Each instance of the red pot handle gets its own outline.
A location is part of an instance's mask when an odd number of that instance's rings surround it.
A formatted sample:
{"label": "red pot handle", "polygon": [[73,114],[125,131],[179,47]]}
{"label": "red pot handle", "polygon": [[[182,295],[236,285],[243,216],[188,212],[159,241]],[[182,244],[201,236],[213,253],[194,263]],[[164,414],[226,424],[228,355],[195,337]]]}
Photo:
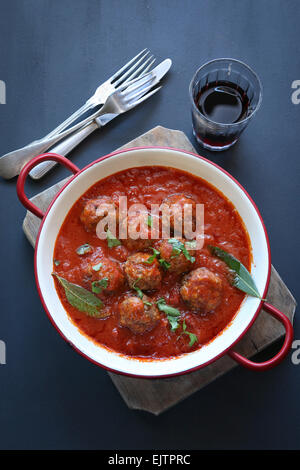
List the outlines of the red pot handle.
{"label": "red pot handle", "polygon": [[27,209],[38,217],[42,219],[44,217],[44,213],[28,199],[25,193],[24,188],[26,179],[29,172],[37,165],[45,161],[51,160],[60,163],[70,170],[74,174],[78,173],[81,170],[69,160],[65,157],[54,153],[46,153],[33,158],[22,169],[18,178],[17,183],[17,194],[21,202]]}
{"label": "red pot handle", "polygon": [[288,353],[290,349],[293,339],[293,327],[288,317],[272,305],[265,302],[263,308],[263,309],[269,313],[275,318],[281,322],[285,328],[286,333],[284,343],[280,351],[271,359],[267,361],[260,363],[256,363],[246,358],[238,353],[234,351],[229,351],[228,354],[230,357],[240,364],[249,369],[262,371],[270,369],[274,367],[282,361]]}

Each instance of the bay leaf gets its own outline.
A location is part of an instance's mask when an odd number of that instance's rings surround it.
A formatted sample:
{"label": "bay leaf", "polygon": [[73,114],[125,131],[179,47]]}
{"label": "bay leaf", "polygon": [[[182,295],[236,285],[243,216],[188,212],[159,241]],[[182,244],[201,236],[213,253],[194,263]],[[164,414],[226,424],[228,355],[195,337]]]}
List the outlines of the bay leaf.
{"label": "bay leaf", "polygon": [[[57,278],[57,279],[63,287],[65,291],[66,297],[69,303],[74,307],[80,311],[85,313],[91,317],[100,318],[104,316],[102,312],[100,311],[103,306],[103,304],[101,300],[91,292],[84,288],[78,285],[68,281],[62,277],[55,273],[51,274]],[[107,313],[104,315],[107,316]]]}
{"label": "bay leaf", "polygon": [[223,260],[232,271],[233,273],[233,279],[232,284],[240,290],[244,292],[253,297],[261,298],[260,294],[254,281],[251,275],[244,265],[236,258],[232,255],[224,250],[220,248],[215,246],[209,245],[208,247],[212,254]]}

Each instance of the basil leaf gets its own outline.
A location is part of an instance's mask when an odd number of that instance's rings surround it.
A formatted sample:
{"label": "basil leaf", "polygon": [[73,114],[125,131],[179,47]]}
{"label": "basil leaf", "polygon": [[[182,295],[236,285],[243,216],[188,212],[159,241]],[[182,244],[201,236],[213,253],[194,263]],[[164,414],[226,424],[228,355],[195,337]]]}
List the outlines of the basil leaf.
{"label": "basil leaf", "polygon": [[187,327],[186,326],[185,320],[183,320],[182,325],[182,330],[183,330],[179,336],[178,336],[177,340],[183,335],[188,335],[190,340],[189,343],[189,347],[191,347],[196,343],[194,342],[198,342],[198,338],[197,335],[186,330]]}
{"label": "basil leaf", "polygon": [[108,247],[111,248],[121,245],[120,239],[119,241],[114,235],[109,231],[111,230],[106,230],[107,238]]}
{"label": "basil leaf", "polygon": [[166,303],[165,299],[161,298],[155,303],[157,303],[159,310],[163,311],[165,313],[174,317],[179,316],[180,316],[180,311],[174,307],[171,306],[167,304]]}
{"label": "basil leaf", "polygon": [[133,283],[132,288],[136,291],[139,298],[142,299],[144,295],[141,289],[136,285],[140,280],[142,278],[139,278]]}
{"label": "basil leaf", "polygon": [[92,292],[96,294],[98,294],[102,292],[102,289],[98,284],[99,281],[95,281],[93,282],[92,283]]}
{"label": "basil leaf", "polygon": [[138,278],[133,284],[132,288],[137,292],[137,295],[141,300],[142,298],[144,305],[151,306],[152,306],[152,303],[144,300],[143,301],[144,294],[141,289],[137,286],[136,285],[138,281],[142,278]]}
{"label": "basil leaf", "polygon": [[92,247],[88,244],[87,243],[80,246],[76,249],[76,253],[81,256],[86,254],[92,251]]}
{"label": "basil leaf", "polygon": [[178,256],[182,251],[183,244],[180,240],[173,238],[171,239],[169,239],[168,242],[171,246],[172,244],[172,252],[173,256]]}
{"label": "basil leaf", "polygon": [[172,249],[172,255],[171,257],[173,258],[179,256],[181,252],[181,250],[175,246]]}
{"label": "basil leaf", "polygon": [[150,227],[152,227],[152,218],[149,214],[147,220],[147,225]]}
{"label": "basil leaf", "polygon": [[146,264],[152,264],[155,258],[159,255],[160,255],[160,252],[154,248],[152,246],[151,248],[153,251],[153,255],[152,255],[145,261],[143,262]]}
{"label": "basil leaf", "polygon": [[166,270],[168,270],[170,268],[171,264],[166,261],[165,259],[161,258],[158,260],[161,266]]}
{"label": "basil leaf", "polygon": [[198,338],[196,334],[188,332],[187,330],[185,333],[185,335],[186,333],[189,337],[190,338],[189,345],[191,348],[197,341],[198,343]]}
{"label": "basil leaf", "polygon": [[171,331],[174,332],[179,327],[179,323],[177,317],[175,317],[167,315],[167,318],[169,322]]}
{"label": "basil leaf", "polygon": [[[179,310],[167,304],[164,298],[161,298],[156,301],[159,310],[165,312],[170,325],[171,331],[176,331],[180,324],[179,325],[180,312]],[[187,331],[186,329],[186,325],[185,320],[183,320],[182,325],[182,333],[178,336],[178,340],[180,336],[185,334],[189,336],[190,340],[189,345],[191,348],[198,340],[198,336],[193,333]]]}
{"label": "basil leaf", "polygon": [[92,269],[97,272],[99,271],[103,264],[101,262],[96,265],[92,266]]}
{"label": "basil leaf", "polygon": [[101,293],[103,288],[104,289],[107,288],[108,284],[108,278],[106,277],[100,280],[94,281],[92,283],[92,292],[96,293],[97,294]]}
{"label": "basil leaf", "polygon": [[189,336],[190,341],[189,342],[189,346],[191,347],[196,343],[194,342],[198,342],[198,338],[197,335],[186,330],[187,327],[186,326],[185,320],[183,320],[182,327],[183,330],[180,336],[185,334]]}
{"label": "basil leaf", "polygon": [[208,247],[213,255],[217,256],[227,264],[227,265],[234,273],[232,284],[240,290],[254,297],[261,298],[261,297],[254,281],[249,272],[243,264],[237,259],[235,257],[224,250],[216,246],[208,245]]}
{"label": "basil leaf", "polygon": [[174,256],[178,256],[181,252],[183,253],[187,260],[191,261],[193,264],[195,261],[195,259],[189,252],[186,248],[184,243],[177,239],[173,238],[168,240],[168,243],[172,245],[173,249],[172,254],[174,251]]}
{"label": "basil leaf", "polygon": [[60,261],[56,259],[54,259],[54,262],[55,266],[59,266],[60,265]]}
{"label": "basil leaf", "polygon": [[102,301],[91,292],[84,288],[76,284],[70,282],[55,273],[51,274],[57,278],[57,279],[63,287],[68,301],[71,305],[80,311],[83,312],[92,317],[100,318],[102,315],[99,310],[103,307]]}
{"label": "basil leaf", "polygon": [[196,240],[191,240],[193,241],[186,241],[185,243],[185,247],[186,247],[192,250],[195,250],[197,246],[197,244]]}
{"label": "basil leaf", "polygon": [[165,299],[161,298],[156,302],[159,310],[165,313],[169,322],[171,329],[171,331],[175,331],[178,328],[179,324],[180,311],[177,309],[167,304],[166,303]]}

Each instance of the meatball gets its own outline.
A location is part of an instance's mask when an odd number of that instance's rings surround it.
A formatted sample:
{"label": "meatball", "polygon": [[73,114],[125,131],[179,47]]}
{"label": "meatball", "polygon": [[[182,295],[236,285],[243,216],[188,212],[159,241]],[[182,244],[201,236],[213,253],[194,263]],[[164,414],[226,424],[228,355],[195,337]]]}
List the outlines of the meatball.
{"label": "meatball", "polygon": [[159,311],[155,305],[150,298],[144,295],[142,299],[136,296],[131,296],[122,301],[119,307],[119,323],[121,326],[129,328],[134,334],[142,334],[153,329],[158,321],[160,317]]}
{"label": "meatball", "polygon": [[[94,262],[88,264],[85,269],[85,277],[87,281],[91,281],[97,287],[101,288],[101,292],[106,293],[112,293],[122,288],[125,282],[125,278],[123,273],[118,263],[111,260],[107,258],[101,258],[92,261]],[[97,281],[101,281],[97,285]]]}
{"label": "meatball", "polygon": [[100,198],[88,200],[85,204],[82,213],[81,211],[80,219],[84,226],[87,231],[95,231],[96,227],[100,220],[101,220],[109,214],[117,220],[117,208],[110,196],[101,196]]}
{"label": "meatball", "polygon": [[[178,274],[190,271],[192,269],[194,261],[195,261],[194,256],[195,252],[194,250],[190,250],[187,244],[187,241],[183,239],[179,239],[171,238],[173,239],[163,241],[160,247],[160,256],[170,265],[168,271]],[[179,251],[183,246],[187,251],[184,253],[183,251]],[[178,241],[178,244],[175,242]]]}
{"label": "meatball", "polygon": [[184,277],[182,286],[180,292],[183,299],[192,310],[207,313],[216,309],[221,302],[222,298],[222,293],[223,287],[221,278],[216,274],[206,268],[202,267],[192,271]]}
{"label": "meatball", "polygon": [[162,276],[159,268],[159,264],[156,258],[149,264],[148,261],[151,255],[146,253],[137,253],[128,257],[128,258],[125,264],[125,274],[130,287],[137,287],[143,290],[150,290],[159,288],[161,283]]}
{"label": "meatball", "polygon": [[119,234],[123,244],[124,244],[129,251],[142,251],[148,249],[153,243],[153,239],[158,239],[160,231],[160,218],[157,216],[151,215],[147,212],[135,212],[137,213],[130,214],[120,222],[119,230]]}
{"label": "meatball", "polygon": [[[183,234],[184,224],[184,210],[187,216],[187,207],[191,206],[192,221],[191,228],[194,232],[196,228],[196,204],[195,200],[190,197],[183,194],[174,194],[167,197],[163,200],[163,204],[167,205],[169,209],[170,219],[170,227],[174,232],[174,234],[180,236]],[[163,217],[163,224],[165,228],[168,221],[168,217]],[[193,235],[191,234],[187,234],[186,232],[185,236],[188,237]],[[180,219],[183,222],[180,225]]]}

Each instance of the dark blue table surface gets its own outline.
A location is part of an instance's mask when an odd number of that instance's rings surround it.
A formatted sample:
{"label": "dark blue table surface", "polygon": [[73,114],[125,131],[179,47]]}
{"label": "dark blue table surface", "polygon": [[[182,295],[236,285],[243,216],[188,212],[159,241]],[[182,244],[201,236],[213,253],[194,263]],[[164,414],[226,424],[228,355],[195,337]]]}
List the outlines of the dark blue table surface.
{"label": "dark blue table surface", "polygon": [[[291,83],[300,78],[300,51],[299,36],[300,2],[296,0],[184,0],[126,0],[60,0],[2,0],[0,7],[0,77],[7,85],[7,105],[0,105],[1,155],[45,134],[74,110],[93,92],[96,86],[124,62],[144,47],[149,47],[159,60],[169,57],[173,59],[173,66],[162,91],[145,104],[91,137],[73,152],[72,159],[81,167],[159,124],[183,131],[192,139],[188,91],[188,84],[196,68],[209,59],[220,57],[234,57],[246,62],[258,72],[264,85],[263,106],[234,149],[222,154],[201,153],[230,171],[250,193],[260,209],[270,237],[273,263],[295,296],[299,298],[299,203],[300,107],[291,102]],[[89,448],[110,449],[143,448],[158,449],[299,448],[300,366],[293,365],[290,354],[285,362],[272,371],[261,373],[250,372],[240,367],[159,417],[128,409],[105,371],[90,363],[68,347],[51,325],[42,308],[35,285],[33,267],[33,251],[21,229],[25,211],[17,199],[14,181],[0,181],[1,228],[0,233],[1,267],[0,273],[1,289],[0,339],[6,342],[8,364],[0,366],[0,448]],[[40,182],[28,182],[27,191],[31,196],[68,175],[64,169],[59,168]],[[299,321],[295,320],[295,339],[300,337]],[[263,357],[268,357],[277,350],[275,346]]]}

